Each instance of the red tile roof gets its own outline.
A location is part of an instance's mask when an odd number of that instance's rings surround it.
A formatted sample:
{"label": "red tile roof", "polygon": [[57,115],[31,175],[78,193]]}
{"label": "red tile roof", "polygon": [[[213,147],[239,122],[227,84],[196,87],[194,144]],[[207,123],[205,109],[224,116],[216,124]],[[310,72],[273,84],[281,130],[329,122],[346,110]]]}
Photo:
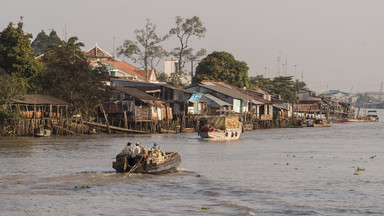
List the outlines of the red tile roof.
{"label": "red tile roof", "polygon": [[92,48],[85,53],[86,57],[89,58],[113,58],[112,55],[111,55],[107,52],[103,50],[97,46],[96,46]]}

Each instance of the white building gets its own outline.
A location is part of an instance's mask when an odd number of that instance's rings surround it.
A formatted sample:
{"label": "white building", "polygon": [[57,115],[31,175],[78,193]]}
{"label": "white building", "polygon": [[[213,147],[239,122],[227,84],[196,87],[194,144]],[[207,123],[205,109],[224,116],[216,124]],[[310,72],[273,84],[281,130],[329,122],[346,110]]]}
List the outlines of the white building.
{"label": "white building", "polygon": [[178,65],[178,61],[176,60],[165,60],[164,63],[164,73],[169,76],[173,73],[175,73],[177,69]]}

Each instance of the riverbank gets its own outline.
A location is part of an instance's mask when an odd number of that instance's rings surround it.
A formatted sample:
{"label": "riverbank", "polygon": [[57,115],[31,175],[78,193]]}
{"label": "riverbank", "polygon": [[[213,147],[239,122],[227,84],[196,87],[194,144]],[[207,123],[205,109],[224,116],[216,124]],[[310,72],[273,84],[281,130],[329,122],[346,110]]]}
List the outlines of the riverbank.
{"label": "riverbank", "polygon": [[[61,136],[85,134],[95,134],[132,133],[172,133],[193,132],[197,132],[200,126],[199,123],[201,118],[206,118],[209,116],[197,115],[187,115],[176,117],[171,120],[169,119],[161,121],[137,120],[124,121],[123,119],[109,119],[108,121],[100,120],[98,122],[92,121],[86,121],[74,118],[67,119],[63,118],[52,118],[26,119],[12,125],[12,129],[6,128],[2,128],[0,134],[3,136],[32,136],[36,135],[36,130],[42,128],[50,130],[52,135],[57,135]],[[268,129],[273,128],[285,128],[298,126],[298,119],[294,117],[290,118],[275,118],[272,120],[261,120],[251,116],[252,115],[238,115],[239,118],[243,120],[244,130]]]}

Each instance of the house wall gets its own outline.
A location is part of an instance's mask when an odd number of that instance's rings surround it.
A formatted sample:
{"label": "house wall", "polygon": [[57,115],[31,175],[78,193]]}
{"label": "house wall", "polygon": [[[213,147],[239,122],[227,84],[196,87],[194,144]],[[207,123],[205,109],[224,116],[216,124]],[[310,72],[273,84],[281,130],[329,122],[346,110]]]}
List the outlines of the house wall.
{"label": "house wall", "polygon": [[241,108],[242,110],[242,105],[241,100],[235,99],[234,98],[232,102],[233,106],[233,110],[237,113],[241,113],[242,112]]}
{"label": "house wall", "polygon": [[265,104],[264,106],[264,110],[263,114],[260,115],[260,120],[272,120],[273,118],[273,105],[271,104]]}

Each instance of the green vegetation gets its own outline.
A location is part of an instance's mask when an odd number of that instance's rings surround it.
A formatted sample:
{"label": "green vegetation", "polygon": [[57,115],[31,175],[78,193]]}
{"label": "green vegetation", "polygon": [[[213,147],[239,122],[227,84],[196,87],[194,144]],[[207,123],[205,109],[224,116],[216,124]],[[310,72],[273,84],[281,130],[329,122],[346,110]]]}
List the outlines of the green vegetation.
{"label": "green vegetation", "polygon": [[87,185],[84,185],[80,186],[76,186],[73,188],[78,189],[87,189],[91,188],[91,187]]}
{"label": "green vegetation", "polygon": [[110,92],[104,83],[109,80],[109,75],[106,69],[103,68],[92,70],[85,55],[80,48],[84,45],[80,42],[78,42],[78,37],[71,37],[62,46],[49,48],[48,50],[42,59],[46,69],[42,72],[40,86],[42,87],[41,92],[48,94],[63,100],[70,104],[69,109],[70,114],[82,114],[83,117],[94,115],[97,105],[104,99],[108,98]]}
{"label": "green vegetation", "polygon": [[296,93],[297,93],[302,89],[306,89],[306,83],[298,80],[293,80],[293,76],[279,76],[272,79],[263,77],[262,75],[258,75],[258,76],[250,78],[251,83],[256,86],[262,89],[270,94],[275,95],[275,96],[280,95],[282,99],[295,103],[297,102]]}
{"label": "green vegetation", "polygon": [[240,88],[244,87],[249,88],[251,85],[248,75],[249,68],[245,62],[236,60],[232,54],[223,51],[219,52],[215,51],[202,60],[199,64],[196,69],[196,73],[193,80],[193,83],[197,83],[206,80],[210,80],[214,81],[223,82]]}
{"label": "green vegetation", "polygon": [[30,46],[30,39],[32,35],[24,33],[23,28],[23,24],[20,20],[16,28],[12,22],[0,33],[0,92],[1,90],[0,99],[0,135],[13,135],[15,124],[20,121],[23,117],[18,109],[10,110],[8,106],[12,98],[13,99],[21,99],[23,95],[29,92],[34,92],[36,88],[34,81],[36,77],[43,67],[35,58],[35,56]]}
{"label": "green vegetation", "polygon": [[17,87],[30,92],[35,92],[34,80],[37,75],[41,71],[42,67],[41,63],[35,59],[35,54],[32,50],[30,43],[30,39],[33,35],[24,33],[23,28],[23,24],[21,20],[15,29],[13,22],[9,23],[8,27],[3,30],[0,34],[0,67],[4,72],[13,77],[19,78]]}
{"label": "green vegetation", "polygon": [[52,30],[49,35],[49,36],[42,30],[37,36],[33,42],[32,42],[31,46],[37,57],[45,53],[46,50],[50,47],[52,47],[62,45],[62,41],[61,40],[58,36],[55,30]]}

